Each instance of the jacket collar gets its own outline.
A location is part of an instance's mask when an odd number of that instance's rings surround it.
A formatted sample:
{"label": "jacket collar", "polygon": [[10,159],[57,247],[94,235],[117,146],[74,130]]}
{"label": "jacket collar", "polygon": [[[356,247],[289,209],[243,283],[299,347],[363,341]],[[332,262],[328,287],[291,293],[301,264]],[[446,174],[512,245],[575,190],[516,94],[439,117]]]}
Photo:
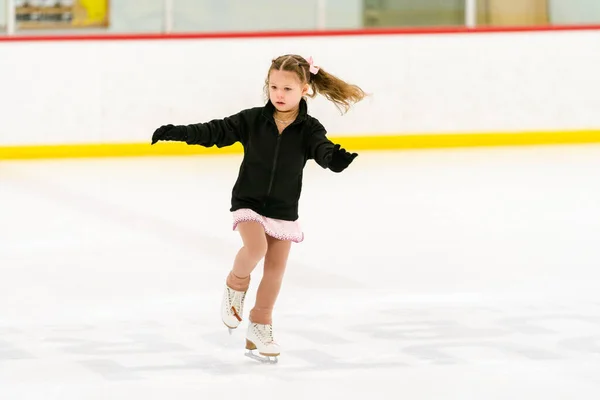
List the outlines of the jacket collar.
{"label": "jacket collar", "polygon": [[[306,99],[302,98],[299,104],[299,112],[295,122],[297,121],[299,122],[305,120],[308,114],[308,109]],[[276,109],[269,99],[263,109],[262,115],[268,119],[274,122],[273,114]]]}

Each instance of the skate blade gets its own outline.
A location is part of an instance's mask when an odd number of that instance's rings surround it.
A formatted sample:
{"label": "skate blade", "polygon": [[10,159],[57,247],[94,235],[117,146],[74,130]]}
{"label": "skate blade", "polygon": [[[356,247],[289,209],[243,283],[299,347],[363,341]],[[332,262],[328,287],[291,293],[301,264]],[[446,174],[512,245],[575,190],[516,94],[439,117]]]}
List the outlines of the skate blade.
{"label": "skate blade", "polygon": [[223,322],[224,324],[228,329],[229,334],[230,336],[232,335],[234,330],[238,328],[236,328],[230,327],[230,326]]}
{"label": "skate blade", "polygon": [[258,355],[253,352],[253,350],[248,350],[245,354],[245,356],[262,363],[265,364],[277,364],[278,362],[278,357],[276,356],[266,356]]}

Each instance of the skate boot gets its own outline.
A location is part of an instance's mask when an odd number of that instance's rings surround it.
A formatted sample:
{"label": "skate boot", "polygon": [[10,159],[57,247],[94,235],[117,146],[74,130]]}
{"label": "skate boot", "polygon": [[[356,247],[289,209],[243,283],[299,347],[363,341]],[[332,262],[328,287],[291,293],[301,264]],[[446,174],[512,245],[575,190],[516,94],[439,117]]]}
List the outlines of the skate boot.
{"label": "skate boot", "polygon": [[223,323],[229,328],[229,333],[231,334],[233,329],[236,329],[242,321],[244,302],[247,291],[237,291],[230,288],[229,286],[225,285],[225,291],[222,299],[221,314]]}
{"label": "skate boot", "polygon": [[[272,325],[259,324],[250,322],[248,328],[246,338],[246,347],[247,351],[246,356],[261,362],[270,363],[274,364],[278,362],[278,357],[280,354],[280,346],[275,341],[273,337],[273,332]],[[258,355],[253,352],[257,350],[259,354]]]}

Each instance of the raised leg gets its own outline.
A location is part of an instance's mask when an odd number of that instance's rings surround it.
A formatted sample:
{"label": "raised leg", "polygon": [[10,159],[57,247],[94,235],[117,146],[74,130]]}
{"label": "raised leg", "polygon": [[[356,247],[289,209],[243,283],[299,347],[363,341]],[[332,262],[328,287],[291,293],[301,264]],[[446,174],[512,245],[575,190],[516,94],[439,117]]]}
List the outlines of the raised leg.
{"label": "raised leg", "polygon": [[224,324],[231,330],[237,328],[243,319],[243,310],[245,297],[250,284],[250,275],[259,262],[265,255],[267,251],[267,239],[262,225],[256,222],[243,222],[238,225],[238,229],[240,233],[243,243],[243,247],[239,250],[235,258],[233,267],[226,279],[225,291],[222,300],[221,313]]}

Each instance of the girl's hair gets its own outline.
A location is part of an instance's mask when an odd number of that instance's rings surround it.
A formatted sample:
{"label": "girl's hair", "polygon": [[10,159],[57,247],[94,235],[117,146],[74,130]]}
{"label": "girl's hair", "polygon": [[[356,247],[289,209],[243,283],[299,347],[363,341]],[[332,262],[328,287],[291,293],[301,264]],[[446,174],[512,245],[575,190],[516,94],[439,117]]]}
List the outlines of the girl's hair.
{"label": "girl's hair", "polygon": [[272,70],[278,70],[287,71],[295,73],[303,84],[308,83],[313,92],[306,95],[313,98],[319,93],[334,103],[343,113],[348,111],[352,103],[356,103],[362,100],[366,95],[364,91],[356,85],[350,84],[327,72],[320,67],[316,74],[310,72],[311,66],[307,60],[301,56],[289,54],[291,55],[284,55],[272,60],[265,83],[265,92],[268,99],[269,95],[269,75]]}

